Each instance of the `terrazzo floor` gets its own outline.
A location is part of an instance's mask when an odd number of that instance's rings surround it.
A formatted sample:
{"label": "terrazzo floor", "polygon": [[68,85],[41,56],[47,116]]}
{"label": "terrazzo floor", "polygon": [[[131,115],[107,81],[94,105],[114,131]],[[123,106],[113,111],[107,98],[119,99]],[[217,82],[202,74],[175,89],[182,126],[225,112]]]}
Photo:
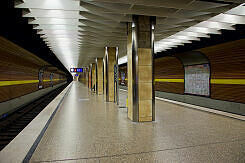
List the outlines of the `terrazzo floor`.
{"label": "terrazzo floor", "polygon": [[156,122],[138,123],[131,122],[127,117],[127,111],[125,107],[127,92],[120,91],[120,103],[118,108],[117,104],[104,102],[103,95],[99,96],[88,91],[87,87],[78,82],[74,82],[70,91],[63,101],[31,158],[30,162],[100,162],[104,163],[113,162],[123,162],[127,163],[132,162],[164,162],[168,163],[175,162],[188,163],[192,162],[239,163],[245,163],[245,122],[238,120],[201,111],[187,108],[178,105],[156,100]]}

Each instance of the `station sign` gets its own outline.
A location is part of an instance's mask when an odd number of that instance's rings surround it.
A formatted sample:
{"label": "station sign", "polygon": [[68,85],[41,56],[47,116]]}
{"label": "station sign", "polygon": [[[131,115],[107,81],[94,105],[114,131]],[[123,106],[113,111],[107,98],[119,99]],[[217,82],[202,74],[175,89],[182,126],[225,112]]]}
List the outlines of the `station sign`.
{"label": "station sign", "polygon": [[70,71],[71,73],[76,72],[83,72],[83,68],[70,68]]}

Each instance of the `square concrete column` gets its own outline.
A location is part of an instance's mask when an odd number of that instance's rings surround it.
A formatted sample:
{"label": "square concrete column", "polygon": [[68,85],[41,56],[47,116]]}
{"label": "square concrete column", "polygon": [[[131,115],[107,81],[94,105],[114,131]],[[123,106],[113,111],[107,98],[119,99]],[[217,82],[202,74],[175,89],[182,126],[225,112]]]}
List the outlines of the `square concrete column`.
{"label": "square concrete column", "polygon": [[96,86],[97,90],[96,88],[96,92],[98,95],[102,95],[103,93],[103,79],[104,81],[103,76],[103,58],[97,58],[96,61]]}
{"label": "square concrete column", "polygon": [[104,74],[105,78],[104,83],[105,81],[105,92],[104,92],[106,97],[106,101],[109,102],[115,102],[117,99],[117,86],[115,84],[114,68],[115,64],[117,67],[117,57],[118,49],[115,47],[106,47],[105,50],[105,55],[104,60],[105,64],[104,68],[105,68]]}
{"label": "square concrete column", "polygon": [[92,72],[91,65],[92,67],[91,63],[88,68],[88,88],[91,89],[91,82],[92,76]]}
{"label": "square concrete column", "polygon": [[92,76],[91,85],[92,86],[91,89],[92,91],[96,91],[96,65],[97,64],[93,63],[91,65],[91,72]]}
{"label": "square concrete column", "polygon": [[153,52],[154,42],[154,37],[155,17],[145,16],[141,16],[133,15],[133,22],[128,24],[128,31],[127,50],[128,62],[127,66],[128,72],[128,118],[135,122],[155,121],[155,98],[154,91],[153,58],[154,50]]}
{"label": "square concrete column", "polygon": [[88,85],[88,78],[89,80],[88,76],[89,77],[88,73],[89,75],[89,69],[88,68],[84,68],[85,80],[85,85]]}
{"label": "square concrete column", "polygon": [[106,91],[107,87],[106,89],[107,82],[106,75],[106,54],[103,59],[103,77],[104,81],[103,84],[103,88],[104,100],[106,101],[107,100]]}

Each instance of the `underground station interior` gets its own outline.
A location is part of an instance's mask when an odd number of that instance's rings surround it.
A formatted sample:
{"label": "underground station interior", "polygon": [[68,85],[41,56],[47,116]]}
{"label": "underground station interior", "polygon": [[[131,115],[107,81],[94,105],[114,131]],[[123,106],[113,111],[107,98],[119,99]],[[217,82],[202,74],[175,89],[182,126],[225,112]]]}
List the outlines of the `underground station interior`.
{"label": "underground station interior", "polygon": [[137,162],[150,163],[245,163],[245,0],[239,0],[1,0],[0,51],[0,163],[52,162],[125,163]]}

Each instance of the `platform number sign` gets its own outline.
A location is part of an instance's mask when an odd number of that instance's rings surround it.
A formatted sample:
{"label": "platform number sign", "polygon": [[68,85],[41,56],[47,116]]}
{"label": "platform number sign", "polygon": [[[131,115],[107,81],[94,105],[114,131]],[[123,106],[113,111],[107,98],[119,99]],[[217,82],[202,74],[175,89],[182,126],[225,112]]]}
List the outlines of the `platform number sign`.
{"label": "platform number sign", "polygon": [[83,72],[83,68],[70,68],[70,72],[72,73]]}

